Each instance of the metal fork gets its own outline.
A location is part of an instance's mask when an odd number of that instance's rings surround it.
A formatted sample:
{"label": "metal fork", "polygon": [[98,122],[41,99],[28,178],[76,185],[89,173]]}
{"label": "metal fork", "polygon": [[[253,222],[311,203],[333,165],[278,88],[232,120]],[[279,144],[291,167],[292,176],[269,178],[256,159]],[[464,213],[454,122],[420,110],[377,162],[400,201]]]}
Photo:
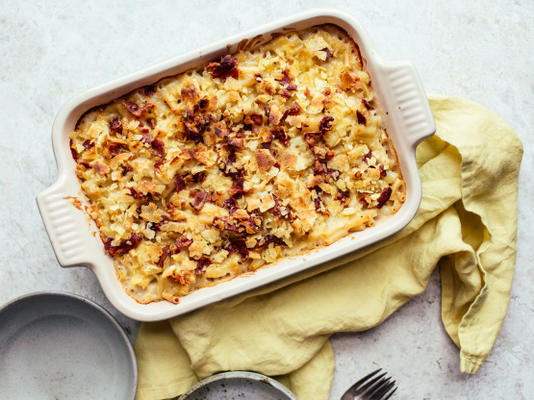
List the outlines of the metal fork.
{"label": "metal fork", "polygon": [[382,369],[381,368],[364,377],[349,388],[341,398],[340,400],[386,400],[390,398],[397,389],[395,382],[391,377],[388,377],[386,372],[376,376]]}

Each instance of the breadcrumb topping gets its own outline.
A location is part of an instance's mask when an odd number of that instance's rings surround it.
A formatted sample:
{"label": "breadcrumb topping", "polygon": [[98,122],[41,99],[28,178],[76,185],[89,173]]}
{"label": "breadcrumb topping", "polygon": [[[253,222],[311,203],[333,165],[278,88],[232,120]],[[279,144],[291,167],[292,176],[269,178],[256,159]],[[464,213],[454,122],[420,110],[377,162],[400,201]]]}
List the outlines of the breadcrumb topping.
{"label": "breadcrumb topping", "polygon": [[289,256],[330,244],[352,232],[362,230],[395,213],[405,200],[405,187],[393,147],[387,135],[369,75],[364,69],[358,48],[344,32],[327,25],[280,36],[255,49],[225,56],[206,65],[137,90],[85,114],[70,135],[72,155],[77,164],[76,172],[107,253],[114,259],[119,277],[128,294],[141,303],[163,300],[174,302],[194,290],[251,271]]}

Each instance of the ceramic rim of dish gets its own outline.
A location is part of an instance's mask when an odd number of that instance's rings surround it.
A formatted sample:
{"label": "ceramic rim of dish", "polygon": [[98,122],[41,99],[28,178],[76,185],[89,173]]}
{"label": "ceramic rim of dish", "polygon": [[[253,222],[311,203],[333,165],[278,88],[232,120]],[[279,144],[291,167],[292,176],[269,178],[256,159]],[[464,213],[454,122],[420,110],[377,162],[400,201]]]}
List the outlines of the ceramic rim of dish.
{"label": "ceramic rim of dish", "polygon": [[248,371],[229,371],[217,373],[202,380],[196,384],[190,389],[179,397],[178,400],[188,400],[188,397],[198,390],[213,383],[220,381],[225,381],[233,379],[244,379],[267,384],[280,393],[287,397],[288,400],[297,400],[294,394],[286,387],[271,377],[259,373]]}
{"label": "ceramic rim of dish", "polygon": [[[52,129],[53,146],[59,172],[57,182],[37,196],[38,207],[58,261],[62,267],[86,266],[94,272],[105,294],[113,306],[128,317],[141,321],[154,321],[168,319],[279,280],[365,247],[396,233],[406,226],[416,214],[421,200],[422,192],[415,156],[416,145],[436,132],[435,124],[421,80],[411,63],[405,61],[385,62],[377,54],[361,26],[351,16],[336,10],[315,9],[291,16],[239,34],[118,79],[80,94],[66,103],[58,113]],[[333,24],[344,30],[359,47],[365,67],[370,74],[377,97],[383,111],[386,129],[396,151],[406,187],[406,200],[395,215],[371,228],[352,233],[327,246],[303,254],[282,259],[270,265],[209,287],[198,289],[180,298],[179,304],[163,301],[141,304],[128,295],[117,277],[113,259],[106,254],[96,227],[86,214],[74,206],[74,198],[80,204],[84,204],[69,145],[69,134],[82,114],[93,107],[104,104],[133,90],[172,75],[178,74],[249,45],[253,47],[261,42],[266,42],[278,34],[303,29],[324,24]]]}

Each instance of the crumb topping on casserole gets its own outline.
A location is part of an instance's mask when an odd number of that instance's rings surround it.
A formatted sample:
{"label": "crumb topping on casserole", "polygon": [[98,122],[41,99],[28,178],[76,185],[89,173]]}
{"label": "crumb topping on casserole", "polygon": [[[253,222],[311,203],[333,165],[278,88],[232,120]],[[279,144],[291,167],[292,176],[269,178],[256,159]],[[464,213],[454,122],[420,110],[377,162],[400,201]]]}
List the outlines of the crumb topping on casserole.
{"label": "crumb topping on casserole", "polygon": [[286,257],[327,245],[353,232],[372,226],[381,218],[393,215],[405,201],[405,186],[393,148],[385,130],[369,75],[363,68],[358,48],[344,32],[330,25],[281,35],[259,47],[225,56],[209,64],[142,88],[85,114],[71,134],[71,148],[83,194],[87,197],[91,216],[98,228],[107,253],[114,259],[118,275],[128,293],[139,302],[146,303],[163,299],[174,302],[192,291],[258,268]]}

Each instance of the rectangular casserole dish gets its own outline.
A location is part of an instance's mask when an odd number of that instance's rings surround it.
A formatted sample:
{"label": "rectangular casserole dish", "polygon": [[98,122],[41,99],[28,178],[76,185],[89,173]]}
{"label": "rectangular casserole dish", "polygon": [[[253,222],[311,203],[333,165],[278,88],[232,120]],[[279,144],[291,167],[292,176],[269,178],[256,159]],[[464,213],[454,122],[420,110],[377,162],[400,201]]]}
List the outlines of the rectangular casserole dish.
{"label": "rectangular casserole dish", "polygon": [[[392,235],[406,226],[416,213],[421,199],[421,187],[415,160],[416,144],[435,133],[435,124],[421,83],[413,67],[408,62],[384,63],[371,48],[366,35],[359,25],[348,16],[340,12],[328,10],[311,10],[232,37],[86,92],[68,102],[59,112],[53,126],[53,145],[59,171],[58,181],[38,196],[37,201],[44,223],[59,262],[64,267],[83,265],[89,267],[96,275],[107,297],[118,310],[135,320],[152,321],[173,317],[288,276],[363,247]],[[105,253],[102,241],[88,226],[87,216],[74,207],[72,198],[81,198],[80,184],[75,173],[75,163],[70,153],[69,134],[82,114],[91,108],[110,101],[142,86],[153,83],[165,77],[177,74],[210,61],[225,54],[267,42],[277,33],[304,29],[321,24],[333,24],[346,31],[359,47],[365,67],[372,79],[374,89],[384,112],[385,126],[397,153],[400,166],[406,185],[406,200],[398,212],[389,219],[363,231],[353,233],[328,246],[301,256],[284,259],[272,265],[219,284],[197,290],[181,298],[178,305],[163,301],[146,304],[139,304],[125,292],[116,274],[112,259]]]}

